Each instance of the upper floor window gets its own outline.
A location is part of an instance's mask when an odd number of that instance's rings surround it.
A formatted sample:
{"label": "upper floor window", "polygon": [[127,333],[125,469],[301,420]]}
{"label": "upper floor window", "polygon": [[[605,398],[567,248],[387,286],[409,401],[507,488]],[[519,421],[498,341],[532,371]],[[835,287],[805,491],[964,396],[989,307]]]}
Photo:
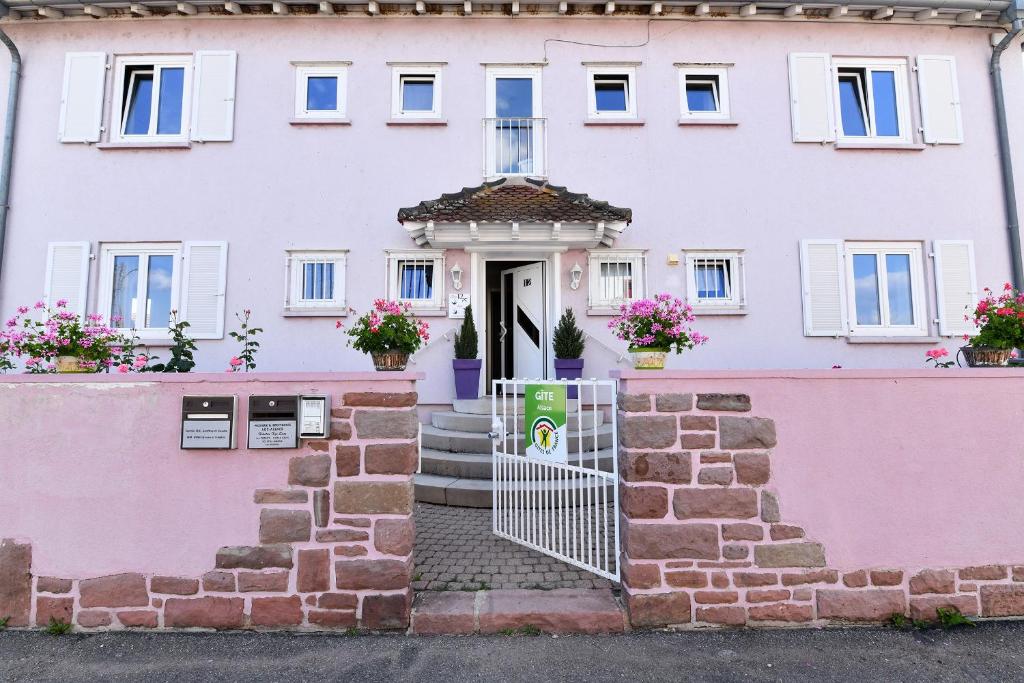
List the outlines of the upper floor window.
{"label": "upper floor window", "polygon": [[409,303],[413,309],[444,310],[444,255],[442,250],[422,250],[413,252],[388,252],[388,298],[404,303]]}
{"label": "upper floor window", "polygon": [[885,139],[910,141],[908,118],[908,86],[906,78],[906,62],[899,60],[855,60],[835,59],[835,83],[841,138],[855,140]]}
{"label": "upper floor window", "polygon": [[637,117],[636,93],[636,69],[631,66],[606,65],[608,66],[591,66],[587,67],[588,91],[588,119],[633,119]]}
{"label": "upper floor window", "polygon": [[100,274],[99,311],[118,328],[136,330],[141,338],[166,336],[171,311],[179,309],[178,300],[182,245],[178,243],[104,243],[101,248],[100,261]]}
{"label": "upper floor window", "polygon": [[295,118],[317,120],[345,120],[347,113],[347,68],[350,62],[296,62]]}
{"label": "upper floor window", "polygon": [[191,87],[192,60],[190,56],[133,56],[117,58],[115,62],[115,85],[114,120],[118,123],[115,132],[117,139],[124,141],[152,141],[185,140],[188,134],[189,98]]}
{"label": "upper floor window", "polygon": [[612,312],[619,306],[631,300],[645,297],[644,255],[642,251],[622,250],[591,250],[589,254],[589,307],[593,313]]}
{"label": "upper floor window", "polygon": [[343,250],[309,250],[305,251],[288,251],[286,259],[287,275],[287,284],[285,314],[302,315],[343,315],[346,310],[345,287],[345,274],[347,262],[347,252]]}
{"label": "upper floor window", "polygon": [[700,251],[698,252],[686,252],[687,300],[696,310],[706,312],[740,312],[745,306],[745,288],[743,278],[743,253],[738,251]]}
{"label": "upper floor window", "polygon": [[681,116],[682,120],[725,120],[730,118],[728,76],[727,67],[710,67],[679,65]]}
{"label": "upper floor window", "polygon": [[406,64],[392,64],[392,119],[399,120],[405,119],[420,120],[440,119],[442,115],[442,65],[437,63],[428,63]]}
{"label": "upper floor window", "polygon": [[487,68],[487,114],[484,123],[485,175],[489,177],[508,175],[521,175],[546,176],[545,153],[545,121],[542,117],[541,94],[541,69],[533,67],[503,67]]}

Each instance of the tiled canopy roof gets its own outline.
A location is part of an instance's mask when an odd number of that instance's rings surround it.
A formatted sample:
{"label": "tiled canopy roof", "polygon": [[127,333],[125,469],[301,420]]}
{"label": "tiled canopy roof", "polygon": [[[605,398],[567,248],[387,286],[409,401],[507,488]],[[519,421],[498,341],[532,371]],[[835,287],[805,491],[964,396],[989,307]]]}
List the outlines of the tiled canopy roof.
{"label": "tiled canopy roof", "polygon": [[569,192],[565,187],[550,185],[544,180],[525,178],[525,183],[513,182],[503,178],[476,187],[464,188],[461,192],[444,194],[439,199],[424,201],[414,207],[399,209],[398,222],[476,223],[507,223],[511,222],[572,223],[631,222],[632,214],[631,209],[612,206],[607,202],[592,199],[588,195]]}

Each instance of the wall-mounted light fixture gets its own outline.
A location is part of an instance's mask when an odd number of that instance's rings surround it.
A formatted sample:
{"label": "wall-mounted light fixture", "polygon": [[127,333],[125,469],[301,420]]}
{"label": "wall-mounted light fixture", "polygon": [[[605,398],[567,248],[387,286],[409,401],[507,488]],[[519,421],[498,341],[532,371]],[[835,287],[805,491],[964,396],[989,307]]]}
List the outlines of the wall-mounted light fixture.
{"label": "wall-mounted light fixture", "polygon": [[570,272],[571,277],[570,284],[570,288],[575,291],[580,287],[583,272],[582,268],[578,262],[576,262]]}
{"label": "wall-mounted light fixture", "polygon": [[453,288],[457,291],[462,290],[462,269],[459,264],[455,263],[450,270],[452,279]]}

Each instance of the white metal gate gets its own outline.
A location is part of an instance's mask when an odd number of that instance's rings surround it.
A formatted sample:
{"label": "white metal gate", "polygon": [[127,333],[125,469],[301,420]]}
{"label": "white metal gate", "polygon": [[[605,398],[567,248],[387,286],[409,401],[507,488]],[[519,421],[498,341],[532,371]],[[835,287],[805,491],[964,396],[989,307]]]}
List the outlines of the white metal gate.
{"label": "white metal gate", "polygon": [[[508,379],[494,381],[492,387],[493,499],[493,532],[497,535],[614,581],[620,581],[619,561],[620,549],[616,410],[616,383],[611,380],[554,380]],[[579,399],[567,399],[568,463],[560,463],[526,456],[524,407],[520,394],[527,384],[561,384],[576,388]]]}

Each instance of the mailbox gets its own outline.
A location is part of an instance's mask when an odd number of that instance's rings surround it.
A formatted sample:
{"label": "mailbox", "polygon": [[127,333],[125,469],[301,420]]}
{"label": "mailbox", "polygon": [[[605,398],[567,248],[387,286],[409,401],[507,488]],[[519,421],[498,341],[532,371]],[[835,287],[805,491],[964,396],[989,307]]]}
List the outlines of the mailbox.
{"label": "mailbox", "polygon": [[330,396],[319,395],[321,396],[300,396],[300,402],[299,437],[305,439],[313,439],[326,438],[330,430]]}
{"label": "mailbox", "polygon": [[236,447],[236,431],[237,397],[233,396],[184,396],[182,402],[181,427],[181,439],[180,448],[185,449],[231,449]]}
{"label": "mailbox", "polygon": [[250,396],[248,418],[248,448],[253,449],[280,448],[298,448],[297,422],[298,418],[298,396],[289,396]]}

